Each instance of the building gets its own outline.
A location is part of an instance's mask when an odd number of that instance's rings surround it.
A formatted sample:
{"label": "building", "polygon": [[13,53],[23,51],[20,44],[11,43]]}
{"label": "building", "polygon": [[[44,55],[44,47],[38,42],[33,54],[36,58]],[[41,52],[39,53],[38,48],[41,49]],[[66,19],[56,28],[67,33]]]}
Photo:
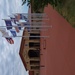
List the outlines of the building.
{"label": "building", "polygon": [[[29,37],[25,38],[22,38],[21,44],[20,51],[19,53],[24,65],[27,71],[28,70],[29,70],[30,75],[33,71],[34,75],[39,75],[38,72],[39,74],[40,62],[40,42],[39,44],[40,38],[34,37]],[[28,30],[24,29],[23,34],[23,36],[30,36],[35,35],[33,36],[39,35],[39,32],[28,32]]]}
{"label": "building", "polygon": [[[37,70],[31,68],[31,65],[29,61],[32,59],[30,57],[33,55],[30,55],[34,53],[29,53],[27,52],[26,54],[26,51],[28,43],[24,42],[25,41],[27,40],[24,40],[23,42],[24,37],[23,39],[22,37],[22,41],[21,45],[20,50],[21,51],[24,49],[25,52],[22,52],[23,54],[21,54],[21,52],[20,53],[20,54],[22,61],[23,61],[26,69],[27,70],[29,70],[29,74],[32,75],[75,75],[75,65],[74,67],[75,63],[75,28],[72,27],[62,16],[49,5],[48,4],[48,8],[47,6],[44,11],[47,15],[48,14],[49,19],[50,17],[50,21],[46,21],[47,24],[52,25],[52,26],[53,27],[46,32],[42,32],[44,31],[40,32],[41,37],[43,35],[48,36],[49,34],[50,38],[39,38],[41,39],[37,41],[40,43],[40,47],[38,44],[39,47],[37,48],[40,49],[40,55],[39,52],[37,52],[40,56],[39,55],[38,59],[36,59],[40,64],[38,65]],[[22,59],[22,55],[23,55],[25,54],[25,57],[27,53],[28,56],[24,58],[23,59]],[[30,42],[30,40],[31,39],[27,38],[28,42]],[[22,35],[29,35],[28,33],[26,34],[26,33]],[[32,48],[28,48],[29,51]],[[24,61],[23,60],[24,59],[26,60]],[[34,65],[36,66],[35,63]],[[34,60],[35,62],[35,59]]]}
{"label": "building", "polygon": [[[40,36],[40,32],[38,27],[33,27],[32,26],[32,30],[31,28],[29,32],[26,27],[23,32],[23,36],[35,36],[35,37],[29,37],[25,38],[23,37],[21,42],[20,51],[19,53],[23,63],[25,67],[25,69],[29,71],[29,75],[39,75],[40,71],[40,37],[36,37],[37,36]],[[27,17],[29,18],[29,22],[31,23],[30,18],[31,20],[31,16]],[[32,22],[37,22],[34,20],[32,20]],[[35,24],[31,25],[34,26],[34,25]],[[37,28],[38,30],[35,29]],[[30,12],[30,11],[29,10],[29,12]]]}

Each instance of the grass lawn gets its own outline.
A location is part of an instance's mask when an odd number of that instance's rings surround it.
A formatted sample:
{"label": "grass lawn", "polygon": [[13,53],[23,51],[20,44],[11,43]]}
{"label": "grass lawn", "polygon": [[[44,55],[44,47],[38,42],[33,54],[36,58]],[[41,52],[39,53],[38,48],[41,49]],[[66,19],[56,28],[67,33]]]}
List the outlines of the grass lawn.
{"label": "grass lawn", "polygon": [[75,0],[61,0],[64,1],[60,4],[58,4],[58,5],[55,9],[68,21],[74,28],[75,26]]}

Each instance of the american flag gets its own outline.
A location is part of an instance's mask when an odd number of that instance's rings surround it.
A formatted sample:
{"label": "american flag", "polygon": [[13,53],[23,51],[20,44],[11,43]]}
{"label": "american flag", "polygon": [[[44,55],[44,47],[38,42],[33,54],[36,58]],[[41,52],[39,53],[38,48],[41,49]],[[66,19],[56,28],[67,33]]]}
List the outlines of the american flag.
{"label": "american flag", "polygon": [[7,36],[9,36],[8,32],[6,32],[5,28],[0,28],[0,30],[2,34],[3,38],[4,36],[5,38],[10,44],[14,44],[14,40],[10,37]]}
{"label": "american flag", "polygon": [[12,24],[10,19],[8,20],[9,19],[5,20],[5,23],[7,27],[7,30],[12,29]]}
{"label": "american flag", "polygon": [[9,37],[5,37],[5,38],[10,44],[14,44],[14,40],[13,39]]}

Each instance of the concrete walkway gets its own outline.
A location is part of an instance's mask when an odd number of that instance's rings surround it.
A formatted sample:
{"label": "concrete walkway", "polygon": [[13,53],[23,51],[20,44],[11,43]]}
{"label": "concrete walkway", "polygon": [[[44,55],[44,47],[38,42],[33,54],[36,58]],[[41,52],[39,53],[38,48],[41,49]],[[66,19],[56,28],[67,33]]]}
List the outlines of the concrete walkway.
{"label": "concrete walkway", "polygon": [[44,10],[47,15],[48,13],[48,16],[50,20],[48,22],[46,19],[47,25],[52,25],[52,28],[49,28],[49,30],[44,32],[43,30],[41,33],[41,35],[51,36],[48,38],[42,38],[41,41],[41,53],[40,57],[41,55],[40,61],[41,61],[40,65],[42,66],[40,69],[40,75],[75,75],[75,28],[72,28],[70,24],[60,15],[49,5],[49,6],[44,9],[46,10]]}

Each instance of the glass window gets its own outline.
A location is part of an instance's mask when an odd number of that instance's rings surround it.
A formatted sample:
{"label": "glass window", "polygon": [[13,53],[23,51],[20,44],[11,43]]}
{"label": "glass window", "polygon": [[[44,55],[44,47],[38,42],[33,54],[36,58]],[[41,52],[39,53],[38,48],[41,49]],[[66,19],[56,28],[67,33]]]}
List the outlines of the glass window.
{"label": "glass window", "polygon": [[28,55],[30,58],[37,57],[39,57],[40,53],[40,51],[38,50],[29,50]]}
{"label": "glass window", "polygon": [[29,47],[40,47],[40,43],[29,42]]}
{"label": "glass window", "polygon": [[[37,39],[40,39],[40,37],[29,37],[30,41],[31,40],[35,39],[33,40]],[[30,36],[40,36],[40,34],[31,33]]]}
{"label": "glass window", "polygon": [[40,61],[30,61],[30,64],[40,64]]}
{"label": "glass window", "polygon": [[31,66],[31,69],[40,69],[40,66]]}

